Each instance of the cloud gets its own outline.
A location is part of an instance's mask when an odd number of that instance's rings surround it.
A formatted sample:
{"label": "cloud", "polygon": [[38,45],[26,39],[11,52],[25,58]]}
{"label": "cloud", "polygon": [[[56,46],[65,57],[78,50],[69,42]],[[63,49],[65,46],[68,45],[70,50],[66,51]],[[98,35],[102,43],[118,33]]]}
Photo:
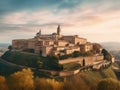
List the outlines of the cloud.
{"label": "cloud", "polygon": [[[0,7],[0,11],[2,11],[0,14],[0,32],[3,37],[7,37],[7,36],[10,32],[11,36],[10,37],[11,39],[16,38],[20,38],[23,32],[25,38],[32,36],[38,29],[42,28],[43,32],[42,30],[43,33],[48,33],[55,32],[58,24],[62,25],[62,33],[65,34],[71,34],[71,32],[73,32],[72,34],[78,34],[81,36],[89,37],[91,41],[92,41],[96,40],[94,35],[98,35],[99,36],[105,33],[109,33],[105,35],[109,35],[117,33],[120,33],[120,32],[117,31],[120,29],[118,21],[119,23],[120,21],[120,1],[118,0],[116,0],[114,3],[114,0],[35,0],[5,0],[1,0]],[[108,40],[108,39],[109,38],[105,39]]]}
{"label": "cloud", "polygon": [[34,9],[39,8],[37,7],[43,8],[47,7],[48,9],[48,7],[58,3],[62,1],[60,0],[1,0],[0,5],[0,9],[4,10],[4,11],[8,10],[12,11],[17,10],[30,9]]}
{"label": "cloud", "polygon": [[[31,11],[24,10],[22,11],[16,12],[6,15],[2,18],[2,23],[11,26],[9,25],[14,25],[16,30],[17,26],[18,28],[22,26],[21,25],[25,27],[38,27],[47,26],[45,25],[50,26],[54,26],[58,24],[60,24],[67,27],[67,26],[72,27],[72,26],[83,27],[99,24],[106,22],[115,18],[119,18],[120,12],[119,14],[119,10],[107,10],[107,12],[104,12],[104,10],[102,10],[108,8],[108,6],[105,7],[104,4],[102,8],[102,6],[99,8],[93,8],[93,5],[92,7],[86,6],[85,7],[83,6],[79,7],[78,5],[73,11],[72,9],[72,13],[70,10],[66,9],[67,8],[61,10],[57,13],[52,12],[54,11],[48,10],[35,10],[31,12]],[[117,14],[114,14],[115,13]]]}

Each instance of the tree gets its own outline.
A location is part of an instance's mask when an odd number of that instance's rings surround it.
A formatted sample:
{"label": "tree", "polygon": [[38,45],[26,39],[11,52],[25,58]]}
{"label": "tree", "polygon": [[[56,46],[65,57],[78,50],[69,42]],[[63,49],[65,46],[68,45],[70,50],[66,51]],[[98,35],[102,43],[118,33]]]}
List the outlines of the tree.
{"label": "tree", "polygon": [[5,77],[1,76],[0,77],[0,90],[8,90],[8,87],[7,86]]}
{"label": "tree", "polygon": [[39,56],[37,59],[37,68],[42,68],[43,64],[42,60]]}
{"label": "tree", "polygon": [[86,65],[85,60],[83,57],[83,66],[85,66]]}
{"label": "tree", "polygon": [[53,88],[49,83],[48,84],[46,79],[36,77],[34,82],[35,86],[35,90],[53,90]]}
{"label": "tree", "polygon": [[35,80],[35,90],[63,90],[63,87],[64,83],[63,82],[59,82],[53,79],[48,79],[40,78],[36,77]]}
{"label": "tree", "polygon": [[73,53],[73,57],[79,57],[80,56],[80,52],[78,51],[74,51]]}
{"label": "tree", "polygon": [[11,45],[8,46],[9,51],[11,51],[13,49]]}
{"label": "tree", "polygon": [[53,55],[54,56],[47,56],[46,66],[50,67],[48,68],[50,69],[59,70],[63,69],[62,65],[59,64],[59,58],[58,57]]}
{"label": "tree", "polygon": [[103,49],[102,52],[104,56],[104,59],[108,60],[112,60],[110,59],[112,58],[110,53],[105,49]]}
{"label": "tree", "polygon": [[114,79],[110,78],[106,79],[104,79],[99,82],[97,88],[99,90],[120,90],[120,82]]}
{"label": "tree", "polygon": [[13,74],[8,78],[8,83],[7,81],[9,89],[12,90],[33,90],[34,86],[34,81],[33,80],[34,76],[33,78],[33,72],[29,69],[24,69],[21,71],[19,71]]}

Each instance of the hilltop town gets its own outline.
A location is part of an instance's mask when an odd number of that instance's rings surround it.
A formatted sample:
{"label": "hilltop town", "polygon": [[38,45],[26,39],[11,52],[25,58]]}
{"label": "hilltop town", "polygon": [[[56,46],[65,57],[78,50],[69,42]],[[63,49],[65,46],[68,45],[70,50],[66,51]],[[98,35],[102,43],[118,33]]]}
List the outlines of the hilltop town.
{"label": "hilltop town", "polygon": [[[42,34],[41,30],[39,30],[34,37],[35,38],[29,39],[18,39],[12,40],[12,51],[25,52],[32,52],[34,54],[40,55],[43,63],[45,61],[43,57],[44,57],[48,60],[47,62],[54,60],[58,59],[58,65],[56,66],[63,65],[70,63],[77,63],[82,66],[89,66],[93,65],[97,63],[103,63],[96,66],[98,67],[102,67],[105,59],[109,59],[110,61],[109,57],[104,56],[102,50],[103,52],[103,49],[101,45],[89,42],[88,42],[86,38],[82,38],[77,35],[62,35],[61,33],[61,29],[60,25],[58,25],[56,34],[55,32],[51,34]],[[42,65],[44,66],[48,66],[51,64],[46,64],[48,65]],[[53,56],[53,58],[52,59],[48,56]],[[54,58],[54,56],[58,57],[59,58]],[[53,64],[52,67],[54,66]],[[106,52],[105,50],[104,52]],[[53,69],[55,69],[54,67]],[[51,69],[51,66],[50,67]]]}
{"label": "hilltop town", "polygon": [[42,34],[41,30],[40,29],[33,38],[29,39],[18,39],[12,40],[12,46],[7,48],[9,48],[9,51],[5,52],[5,54],[0,58],[2,58],[1,61],[10,65],[16,66],[20,68],[24,68],[25,67],[30,68],[33,70],[39,69],[38,70],[38,71],[50,73],[50,75],[55,76],[69,76],[74,75],[82,71],[91,70],[100,70],[110,66],[113,61],[114,63],[114,57],[110,56],[112,55],[104,49],[102,47],[100,44],[88,42],[86,38],[82,38],[77,35],[62,35],[61,33],[61,29],[60,25],[58,25],[56,34],[55,32],[51,34]]}
{"label": "hilltop town", "polygon": [[[66,36],[61,34],[61,28],[59,24],[57,28],[57,33],[47,34],[42,34],[40,29],[38,33],[37,32],[34,38],[30,39],[16,39],[12,41],[12,46],[14,50],[25,51],[23,50],[30,49],[34,51],[34,53],[40,54],[45,57],[48,55],[54,55],[59,56],[71,54],[76,51],[85,52],[87,52],[93,50],[93,44],[89,42],[88,42],[86,38],[82,38],[77,35],[66,35]],[[98,53],[101,53],[102,49],[102,47],[98,49],[101,51]]]}

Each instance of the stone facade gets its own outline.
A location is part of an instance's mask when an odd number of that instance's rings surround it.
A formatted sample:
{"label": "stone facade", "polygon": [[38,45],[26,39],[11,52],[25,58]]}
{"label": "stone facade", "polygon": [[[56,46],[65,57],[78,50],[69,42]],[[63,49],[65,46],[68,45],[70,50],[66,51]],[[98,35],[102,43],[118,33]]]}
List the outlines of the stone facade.
{"label": "stone facade", "polygon": [[76,45],[77,44],[86,44],[87,43],[87,39],[78,37],[79,36],[75,35],[73,36],[63,36],[63,39],[71,43]]}
{"label": "stone facade", "polygon": [[43,46],[42,49],[42,56],[50,55],[52,52],[53,47],[51,46]]}
{"label": "stone facade", "polygon": [[14,40],[12,41],[12,45],[13,49],[23,50],[24,49],[28,47],[28,40],[22,39],[18,39],[20,40]]}
{"label": "stone facade", "polygon": [[34,52],[38,54],[41,54],[42,56],[53,55],[60,55],[71,54],[75,51],[82,51],[86,52],[89,51],[93,49],[93,47],[92,43],[89,43],[88,44],[87,39],[78,37],[78,35],[69,36],[65,36],[61,34],[61,31],[60,24],[57,29],[57,33],[47,34],[41,34],[41,30],[37,33],[36,34],[34,38],[30,39],[22,39],[14,40],[12,41],[12,45],[13,49],[19,50],[30,49],[34,49]]}
{"label": "stone facade", "polygon": [[72,47],[69,47],[69,48],[65,50],[65,54],[70,54],[74,52],[75,51],[80,51],[80,47],[74,47],[76,46]]}
{"label": "stone facade", "polygon": [[92,50],[93,48],[93,44],[89,43],[84,44],[80,45],[81,48],[79,49],[83,52],[86,52]]}

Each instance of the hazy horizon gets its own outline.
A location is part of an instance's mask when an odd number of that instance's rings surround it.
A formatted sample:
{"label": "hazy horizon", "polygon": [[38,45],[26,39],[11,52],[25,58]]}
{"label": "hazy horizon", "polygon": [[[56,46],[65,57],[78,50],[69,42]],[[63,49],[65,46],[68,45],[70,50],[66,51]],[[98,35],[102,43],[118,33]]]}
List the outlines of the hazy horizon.
{"label": "hazy horizon", "polygon": [[120,22],[120,1],[118,0],[28,0],[1,0],[0,3],[0,43],[11,43],[12,39],[22,39],[33,38],[35,35],[39,30],[41,28],[43,34],[46,34],[56,32],[57,25],[60,24],[61,26],[62,34],[65,35],[78,35],[81,37],[87,38],[89,42],[99,42],[97,43],[104,42],[120,42]]}

